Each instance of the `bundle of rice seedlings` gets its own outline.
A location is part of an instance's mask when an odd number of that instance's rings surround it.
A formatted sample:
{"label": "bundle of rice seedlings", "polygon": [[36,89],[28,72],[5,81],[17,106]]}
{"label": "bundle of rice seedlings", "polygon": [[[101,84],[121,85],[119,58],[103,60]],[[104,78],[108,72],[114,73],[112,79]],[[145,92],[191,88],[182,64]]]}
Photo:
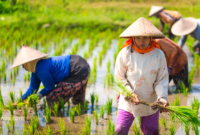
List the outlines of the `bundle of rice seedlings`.
{"label": "bundle of rice seedlings", "polygon": [[[162,103],[161,102],[157,102],[152,104],[144,102],[141,98],[140,101],[141,99],[141,104],[147,105],[148,106],[152,106],[150,107],[154,110],[161,109],[165,109],[169,111],[169,112],[175,116],[175,118],[178,118],[182,124],[197,126],[200,126],[200,119],[199,121],[198,116],[194,110],[193,110],[188,106],[170,106],[164,107]],[[117,87],[114,87],[113,89],[127,97],[127,99],[132,99],[134,98],[131,93],[126,87],[123,82],[122,82],[118,80],[116,80],[115,83]]]}
{"label": "bundle of rice seedlings", "polygon": [[185,135],[189,135],[190,127],[187,125],[185,125]]}

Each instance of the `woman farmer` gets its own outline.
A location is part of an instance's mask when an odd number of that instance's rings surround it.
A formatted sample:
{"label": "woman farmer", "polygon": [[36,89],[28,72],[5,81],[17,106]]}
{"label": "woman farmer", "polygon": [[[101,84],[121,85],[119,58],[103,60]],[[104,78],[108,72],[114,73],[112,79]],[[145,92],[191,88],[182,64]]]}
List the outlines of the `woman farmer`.
{"label": "woman farmer", "polygon": [[182,81],[187,88],[188,86],[188,69],[187,56],[186,54],[179,45],[174,42],[168,38],[165,38],[161,39],[155,39],[155,40],[159,45],[161,50],[164,52],[167,63],[168,70],[169,76],[169,83],[173,78],[174,83],[175,83],[177,91],[179,88],[180,90],[180,82]]}
{"label": "woman farmer", "polygon": [[[129,38],[130,44],[125,44],[122,49],[119,53],[117,57],[115,68],[115,79],[122,81],[130,91],[135,98],[131,100],[126,100],[125,96],[120,94],[120,99],[119,97],[117,120],[116,129],[115,133],[118,135],[127,135],[130,127],[135,117],[141,117],[141,128],[142,132],[146,135],[159,135],[158,125],[159,115],[159,110],[153,110],[148,106],[139,103],[141,98],[144,102],[153,103],[158,101],[162,102],[164,106],[167,106],[168,84],[168,74],[167,65],[164,53],[158,48],[160,48],[157,42],[154,41],[153,38],[164,38],[164,35],[152,24],[144,18],[140,18],[127,28],[120,36],[122,38]],[[160,111],[165,111],[164,109]]]}
{"label": "woman farmer", "polygon": [[[90,68],[86,60],[81,57],[77,55],[66,55],[47,58],[45,58],[47,55],[36,50],[23,45],[18,54],[11,68],[13,68],[22,65],[24,69],[30,72],[32,72],[31,77],[30,85],[28,89],[24,95],[22,96],[22,100],[25,100],[29,95],[33,94],[35,90],[40,99],[45,96],[49,105],[52,105],[52,103],[57,102],[62,98],[63,98],[64,102],[68,101],[71,96],[73,104],[77,104],[83,102],[85,98],[85,91],[87,84],[88,77],[90,70]],[[41,82],[43,83],[44,87],[39,93],[38,91]]]}
{"label": "woman farmer", "polygon": [[172,32],[174,35],[181,36],[181,37],[178,43],[181,47],[183,47],[187,39],[187,36],[190,35],[196,40],[199,42],[194,46],[194,50],[198,49],[197,50],[200,55],[200,19],[197,19],[190,17],[187,18],[181,19],[174,24],[172,28]]}
{"label": "woman farmer", "polygon": [[160,24],[159,28],[161,32],[162,31],[163,33],[164,24],[168,24],[169,26],[168,32],[169,36],[169,38],[173,40],[174,39],[174,35],[172,34],[171,29],[172,25],[181,18],[181,14],[180,13],[176,11],[164,10],[164,7],[160,6],[152,6],[150,11],[149,13],[149,17],[154,16],[155,16],[155,17],[160,19]]}

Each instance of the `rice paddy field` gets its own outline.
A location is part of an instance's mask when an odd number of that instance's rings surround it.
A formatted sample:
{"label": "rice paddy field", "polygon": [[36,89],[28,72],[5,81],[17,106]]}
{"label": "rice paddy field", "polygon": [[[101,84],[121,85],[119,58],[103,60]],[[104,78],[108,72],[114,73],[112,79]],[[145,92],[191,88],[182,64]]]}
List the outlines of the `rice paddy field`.
{"label": "rice paddy field", "polygon": [[[72,135],[114,135],[117,112],[117,100],[118,93],[113,90],[110,86],[114,86],[114,71],[115,61],[121,47],[126,40],[117,38],[121,32],[133,22],[140,17],[144,17],[151,21],[155,26],[159,26],[159,20],[153,17],[148,19],[148,15],[151,5],[164,5],[166,9],[179,11],[183,17],[188,17],[192,16],[198,18],[200,15],[200,2],[197,0],[179,0],[175,1],[171,0],[94,0],[78,0],[74,1],[70,0],[4,0],[0,2],[0,84],[1,93],[0,100],[1,107],[0,110],[0,134],[7,135],[15,134],[24,135],[30,134],[53,135],[67,134]],[[22,94],[25,93],[29,86],[31,74],[25,71],[21,66],[15,69],[9,70],[22,44],[26,45],[48,54],[50,57],[69,54],[76,54],[86,58],[91,68],[90,76],[86,92],[86,100],[84,105],[73,106],[69,100],[65,105],[61,99],[62,109],[59,110],[56,103],[51,110],[46,104],[45,98],[34,104],[33,107],[23,107],[13,108],[12,103],[19,101]],[[200,95],[200,57],[192,49],[194,40],[189,36],[187,42],[183,49],[188,55],[190,90],[184,88],[179,91],[174,91],[175,87],[172,81],[169,86],[171,93],[168,97],[170,105],[179,106],[191,106],[199,115]],[[193,131],[194,128],[181,125],[180,121],[168,113],[161,113],[159,122],[160,132],[161,135],[198,135],[199,131]],[[129,132],[130,135],[139,135],[143,133],[139,130],[140,119],[136,118]],[[167,26],[165,26],[164,33],[167,33]],[[36,110],[41,105],[44,109]],[[3,104],[7,106],[7,109],[3,109]],[[180,37],[175,37],[176,43]],[[41,85],[40,89],[44,88]]]}

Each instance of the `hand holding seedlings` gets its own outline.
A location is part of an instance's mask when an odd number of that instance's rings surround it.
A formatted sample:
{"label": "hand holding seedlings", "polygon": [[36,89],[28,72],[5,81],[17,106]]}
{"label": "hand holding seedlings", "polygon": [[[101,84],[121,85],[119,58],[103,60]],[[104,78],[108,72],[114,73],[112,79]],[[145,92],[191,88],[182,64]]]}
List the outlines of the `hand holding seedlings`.
{"label": "hand holding seedlings", "polygon": [[134,98],[130,100],[132,101],[134,105],[137,105],[141,103],[141,101],[135,93],[133,91],[132,95]]}

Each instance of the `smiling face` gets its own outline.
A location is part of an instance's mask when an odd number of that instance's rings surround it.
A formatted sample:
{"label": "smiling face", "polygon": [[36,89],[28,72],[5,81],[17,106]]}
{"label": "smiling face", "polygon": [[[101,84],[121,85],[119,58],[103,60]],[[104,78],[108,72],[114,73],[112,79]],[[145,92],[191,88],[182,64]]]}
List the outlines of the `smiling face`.
{"label": "smiling face", "polygon": [[148,47],[151,40],[151,38],[149,37],[144,37],[140,36],[142,37],[135,37],[135,42],[137,46],[141,49],[144,49]]}

